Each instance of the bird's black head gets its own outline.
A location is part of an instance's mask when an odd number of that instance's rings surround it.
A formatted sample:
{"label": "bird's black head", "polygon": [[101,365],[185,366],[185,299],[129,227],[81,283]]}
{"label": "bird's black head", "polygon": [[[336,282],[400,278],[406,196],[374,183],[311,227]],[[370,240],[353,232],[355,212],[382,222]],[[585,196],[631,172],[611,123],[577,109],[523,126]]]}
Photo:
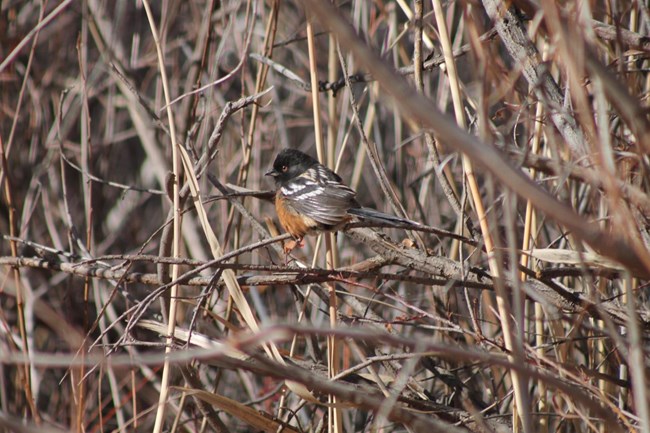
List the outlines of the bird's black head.
{"label": "bird's black head", "polygon": [[293,149],[283,149],[276,157],[272,169],[267,172],[266,175],[271,176],[275,179],[277,185],[292,179],[301,174],[318,163],[318,161],[303,152]]}

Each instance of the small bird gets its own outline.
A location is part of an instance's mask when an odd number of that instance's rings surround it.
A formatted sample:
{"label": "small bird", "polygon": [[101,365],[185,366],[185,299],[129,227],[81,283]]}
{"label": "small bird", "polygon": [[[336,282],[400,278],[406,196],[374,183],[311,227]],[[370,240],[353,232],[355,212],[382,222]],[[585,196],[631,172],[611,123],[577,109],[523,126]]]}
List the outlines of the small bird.
{"label": "small bird", "polygon": [[277,190],[275,198],[276,211],[280,222],[284,229],[293,236],[297,245],[302,245],[303,236],[324,231],[337,231],[357,217],[363,220],[373,220],[381,223],[418,225],[418,223],[360,206],[356,198],[356,192],[343,183],[340,176],[310,156],[300,151],[292,149],[283,149],[276,157],[272,167],[265,175],[274,177]]}

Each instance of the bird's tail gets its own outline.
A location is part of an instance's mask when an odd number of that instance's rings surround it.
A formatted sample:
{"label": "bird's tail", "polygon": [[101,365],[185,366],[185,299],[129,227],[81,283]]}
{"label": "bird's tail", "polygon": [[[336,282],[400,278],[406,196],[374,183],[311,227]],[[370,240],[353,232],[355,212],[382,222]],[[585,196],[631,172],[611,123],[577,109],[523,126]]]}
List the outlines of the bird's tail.
{"label": "bird's tail", "polygon": [[378,211],[370,208],[360,207],[356,208],[352,208],[348,210],[348,213],[358,217],[365,220],[369,220],[384,223],[389,223],[400,225],[414,225],[419,226],[420,224],[414,221],[407,219],[384,213]]}

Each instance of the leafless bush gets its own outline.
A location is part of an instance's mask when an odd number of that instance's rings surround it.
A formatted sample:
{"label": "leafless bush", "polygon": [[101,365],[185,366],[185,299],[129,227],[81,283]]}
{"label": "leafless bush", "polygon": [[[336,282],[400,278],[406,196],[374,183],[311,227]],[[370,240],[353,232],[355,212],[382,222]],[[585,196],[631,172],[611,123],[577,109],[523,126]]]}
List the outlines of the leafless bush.
{"label": "leafless bush", "polygon": [[[0,264],[0,429],[7,431],[325,431],[609,431],[649,431],[647,279],[650,274],[648,170],[650,127],[647,116],[650,18],[644,1],[542,2],[483,0],[479,2],[345,2],[337,7],[321,0],[299,2],[177,1],[8,1],[0,3],[0,190]],[[378,227],[356,222],[337,235],[307,239],[306,245],[286,256],[281,245],[289,238],[276,228],[272,184],[264,176],[276,153],[284,147],[299,148],[329,164],[357,191],[361,204],[418,221],[420,226]]]}

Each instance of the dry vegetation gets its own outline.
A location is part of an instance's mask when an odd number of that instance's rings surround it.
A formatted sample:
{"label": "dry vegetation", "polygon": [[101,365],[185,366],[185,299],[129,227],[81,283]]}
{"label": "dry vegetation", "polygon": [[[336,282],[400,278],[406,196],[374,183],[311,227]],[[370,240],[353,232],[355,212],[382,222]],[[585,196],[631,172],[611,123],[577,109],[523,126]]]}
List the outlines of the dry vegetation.
{"label": "dry vegetation", "polygon": [[[462,432],[650,432],[648,389],[650,321],[646,283],[650,274],[649,124],[647,115],[650,19],[644,0],[570,1],[347,1],[336,9],[324,0],[284,1],[23,1],[0,1],[0,412],[0,432],[219,431]],[[423,223],[417,230],[356,225],[333,237],[308,238],[305,247],[286,257],[281,246],[288,238],[275,228],[269,178],[263,177],[279,148],[295,147],[326,160],[358,192],[362,204]]]}

